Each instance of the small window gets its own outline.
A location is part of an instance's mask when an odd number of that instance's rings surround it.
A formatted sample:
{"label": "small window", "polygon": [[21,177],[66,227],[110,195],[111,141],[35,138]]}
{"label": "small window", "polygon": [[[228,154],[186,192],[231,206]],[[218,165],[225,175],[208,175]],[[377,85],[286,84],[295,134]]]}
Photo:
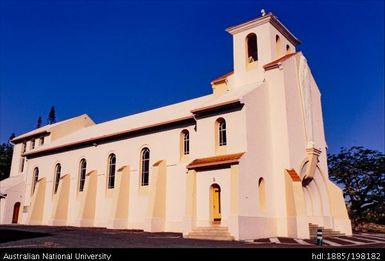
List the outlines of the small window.
{"label": "small window", "polygon": [[31,194],[33,195],[35,191],[36,186],[38,181],[39,175],[39,169],[36,167],[33,172],[32,188],[32,192]]}
{"label": "small window", "polygon": [[31,146],[30,144],[31,149],[34,149],[35,147],[35,140],[34,138],[31,142]]}
{"label": "small window", "polygon": [[55,168],[55,172],[54,189],[54,194],[56,194],[58,189],[59,184],[61,175],[61,164],[57,163],[59,164],[56,164]]}
{"label": "small window", "polygon": [[147,148],[143,148],[141,154],[141,186],[145,186],[149,185],[149,173],[150,155],[150,150]]}
{"label": "small window", "polygon": [[79,190],[81,193],[84,189],[85,181],[86,177],[86,173],[87,163],[85,159],[83,159],[80,161],[79,176]]}
{"label": "small window", "polygon": [[226,146],[227,144],[226,124],[226,121],[222,118],[221,118],[217,120],[218,122],[218,138],[219,136],[218,145],[221,146]]}
{"label": "small window", "polygon": [[[24,171],[25,159],[22,155],[20,163],[20,172],[23,172]],[[26,142],[24,142],[22,143],[21,154],[23,155],[26,151]]]}
{"label": "small window", "polygon": [[288,45],[286,45],[286,52],[289,53],[291,52],[290,46]]}
{"label": "small window", "polygon": [[181,137],[182,147],[183,155],[189,155],[190,149],[190,144],[189,131],[187,130],[183,130],[181,134],[182,135]]}
{"label": "small window", "polygon": [[22,173],[24,171],[25,159],[24,157],[21,157],[20,164],[20,172]]}
{"label": "small window", "polygon": [[256,34],[252,33],[246,37],[247,51],[247,55],[248,63],[251,63],[258,60],[258,49],[257,38]]}
{"label": "small window", "polygon": [[281,41],[279,36],[277,34],[276,37],[276,52],[277,58],[281,56]]}
{"label": "small window", "polygon": [[44,143],[44,137],[41,137],[39,140],[39,145],[43,145]]}
{"label": "small window", "polygon": [[266,203],[265,187],[265,183],[263,178],[261,177],[258,181],[259,198],[259,206],[261,209],[265,209]]}
{"label": "small window", "polygon": [[108,160],[108,189],[113,189],[114,187],[115,181],[116,163],[116,158],[115,154],[110,154]]}

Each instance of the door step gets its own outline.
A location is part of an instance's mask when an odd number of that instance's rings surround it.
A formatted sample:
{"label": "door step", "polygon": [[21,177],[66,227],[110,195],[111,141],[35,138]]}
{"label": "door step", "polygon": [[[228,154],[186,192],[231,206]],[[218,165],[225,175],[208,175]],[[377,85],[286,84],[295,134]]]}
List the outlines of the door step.
{"label": "door step", "polygon": [[214,225],[213,226],[207,227],[198,227],[193,229],[193,231],[188,234],[185,238],[193,239],[210,240],[215,240],[230,241],[234,240],[234,238],[229,232],[227,227],[223,227]]}
{"label": "door step", "polygon": [[325,229],[324,227],[316,225],[316,224],[309,223],[309,226],[310,238],[313,239],[317,237],[317,233],[318,229],[320,229],[322,230],[322,234],[323,238],[328,237],[332,237],[345,236],[345,234],[338,231],[337,231],[330,229]]}

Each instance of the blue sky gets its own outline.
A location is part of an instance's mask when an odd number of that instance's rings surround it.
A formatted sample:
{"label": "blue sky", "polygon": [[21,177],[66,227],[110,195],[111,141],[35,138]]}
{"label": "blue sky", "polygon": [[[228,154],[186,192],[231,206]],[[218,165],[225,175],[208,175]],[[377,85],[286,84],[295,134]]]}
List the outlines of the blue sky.
{"label": "blue sky", "polygon": [[89,114],[97,123],[208,94],[211,90],[210,81],[216,77],[232,70],[232,40],[225,28],[259,16],[262,8],[273,12],[302,42],[298,49],[304,52],[321,91],[326,137],[330,152],[337,152],[341,146],[347,147],[357,145],[384,151],[384,1],[298,1],[207,1],[88,1],[0,0],[0,142],[6,142],[11,133],[21,134],[34,128],[40,115],[44,122],[52,105],[56,107],[58,121],[85,113]]}

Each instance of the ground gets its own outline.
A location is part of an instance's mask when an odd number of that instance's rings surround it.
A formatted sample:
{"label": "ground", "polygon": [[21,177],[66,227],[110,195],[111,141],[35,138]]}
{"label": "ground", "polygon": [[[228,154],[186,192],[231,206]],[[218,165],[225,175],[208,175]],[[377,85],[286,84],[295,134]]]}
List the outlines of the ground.
{"label": "ground", "polygon": [[[86,248],[189,248],[275,248],[312,248],[316,247],[314,240],[301,240],[289,238],[268,238],[255,240],[239,241],[218,241],[202,240],[184,239],[180,233],[151,233],[138,230],[123,230],[99,228],[90,228],[68,227],[46,226],[8,225],[0,225],[0,248],[77,248],[81,247]],[[351,237],[325,238],[323,247],[344,247],[385,248],[385,234],[377,233],[362,233],[356,234]]]}

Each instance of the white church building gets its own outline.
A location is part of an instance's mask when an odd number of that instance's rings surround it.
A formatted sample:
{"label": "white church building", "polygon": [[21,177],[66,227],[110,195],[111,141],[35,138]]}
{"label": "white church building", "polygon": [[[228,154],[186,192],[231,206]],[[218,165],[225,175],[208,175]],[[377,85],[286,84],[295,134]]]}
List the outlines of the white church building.
{"label": "white church building", "polygon": [[247,22],[226,29],[233,37],[234,70],[212,81],[212,94],[152,110],[97,124],[86,114],[40,128],[13,138],[14,149],[10,177],[0,182],[0,224],[14,223],[40,225],[98,227],[180,232],[186,237],[197,238],[242,240],[269,237],[311,238],[314,229],[319,227],[351,235],[351,226],[341,190],[329,180],[320,92],[302,53],[295,50],[300,42],[273,14],[269,13]]}

